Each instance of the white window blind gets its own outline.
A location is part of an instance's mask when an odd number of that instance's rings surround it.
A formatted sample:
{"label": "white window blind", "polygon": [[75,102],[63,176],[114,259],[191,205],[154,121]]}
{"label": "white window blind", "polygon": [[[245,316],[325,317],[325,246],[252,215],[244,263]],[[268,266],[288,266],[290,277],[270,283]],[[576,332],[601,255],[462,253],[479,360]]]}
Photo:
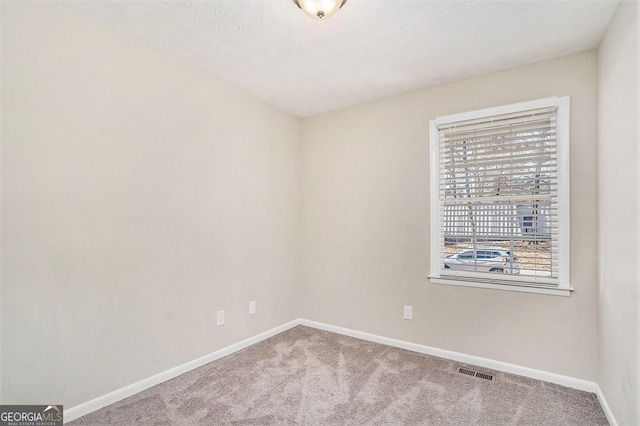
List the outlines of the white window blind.
{"label": "white window blind", "polygon": [[[432,278],[490,284],[548,288],[568,288],[568,283],[560,280],[562,274],[568,278],[568,262],[564,261],[568,250],[561,227],[568,227],[568,183],[568,154],[564,139],[568,132],[568,113],[560,112],[558,97],[543,100],[440,118],[432,122],[431,153],[438,160],[432,163],[432,199],[438,200],[432,208],[438,226],[432,228]],[[559,117],[567,120],[559,125]]]}

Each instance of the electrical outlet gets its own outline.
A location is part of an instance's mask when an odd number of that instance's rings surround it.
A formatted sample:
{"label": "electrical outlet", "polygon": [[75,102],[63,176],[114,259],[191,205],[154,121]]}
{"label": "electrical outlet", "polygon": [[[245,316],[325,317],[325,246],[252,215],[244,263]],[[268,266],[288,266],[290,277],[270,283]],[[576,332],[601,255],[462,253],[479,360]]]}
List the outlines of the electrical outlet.
{"label": "electrical outlet", "polygon": [[412,320],[412,306],[405,305],[404,308],[404,319],[411,320]]}
{"label": "electrical outlet", "polygon": [[217,312],[217,326],[221,326],[224,325],[225,320],[224,315],[224,310]]}
{"label": "electrical outlet", "polygon": [[250,303],[249,301],[249,313],[250,315],[254,315],[256,312],[256,303],[255,301],[251,301]]}

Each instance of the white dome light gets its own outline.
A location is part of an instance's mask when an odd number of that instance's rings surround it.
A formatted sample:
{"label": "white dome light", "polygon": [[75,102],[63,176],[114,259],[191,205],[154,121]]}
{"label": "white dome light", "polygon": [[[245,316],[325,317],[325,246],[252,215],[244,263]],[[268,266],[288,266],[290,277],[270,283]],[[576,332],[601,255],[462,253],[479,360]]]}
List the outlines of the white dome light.
{"label": "white dome light", "polygon": [[331,17],[345,4],[347,0],[293,0],[303,11],[313,18],[319,20],[325,20]]}

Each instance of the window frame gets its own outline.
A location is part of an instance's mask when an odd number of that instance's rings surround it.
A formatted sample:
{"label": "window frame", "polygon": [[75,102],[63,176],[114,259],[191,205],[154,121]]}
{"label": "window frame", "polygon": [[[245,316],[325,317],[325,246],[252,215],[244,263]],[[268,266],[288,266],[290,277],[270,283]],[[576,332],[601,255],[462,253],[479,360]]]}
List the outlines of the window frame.
{"label": "window frame", "polygon": [[[438,117],[429,122],[430,158],[430,266],[429,281],[434,284],[440,284],[552,295],[570,296],[572,290],[570,278],[570,127],[570,96],[542,98],[541,99]],[[483,273],[463,272],[464,279],[453,279],[441,276],[441,250],[443,242],[441,231],[441,222],[440,177],[438,172],[440,167],[438,126],[444,124],[548,107],[557,107],[556,114],[557,121],[556,130],[557,134],[556,145],[558,161],[557,168],[558,185],[557,189],[558,205],[558,257],[559,267],[556,285],[535,283],[535,276],[530,279],[520,277],[516,280],[488,277]]]}

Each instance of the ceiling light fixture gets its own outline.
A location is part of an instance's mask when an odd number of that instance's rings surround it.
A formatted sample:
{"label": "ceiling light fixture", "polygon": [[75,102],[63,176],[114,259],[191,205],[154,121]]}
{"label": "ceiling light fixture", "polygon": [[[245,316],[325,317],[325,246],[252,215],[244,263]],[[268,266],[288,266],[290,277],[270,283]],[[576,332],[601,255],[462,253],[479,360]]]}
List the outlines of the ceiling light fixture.
{"label": "ceiling light fixture", "polygon": [[311,17],[318,20],[325,20],[331,17],[345,4],[347,0],[293,0],[295,4]]}

